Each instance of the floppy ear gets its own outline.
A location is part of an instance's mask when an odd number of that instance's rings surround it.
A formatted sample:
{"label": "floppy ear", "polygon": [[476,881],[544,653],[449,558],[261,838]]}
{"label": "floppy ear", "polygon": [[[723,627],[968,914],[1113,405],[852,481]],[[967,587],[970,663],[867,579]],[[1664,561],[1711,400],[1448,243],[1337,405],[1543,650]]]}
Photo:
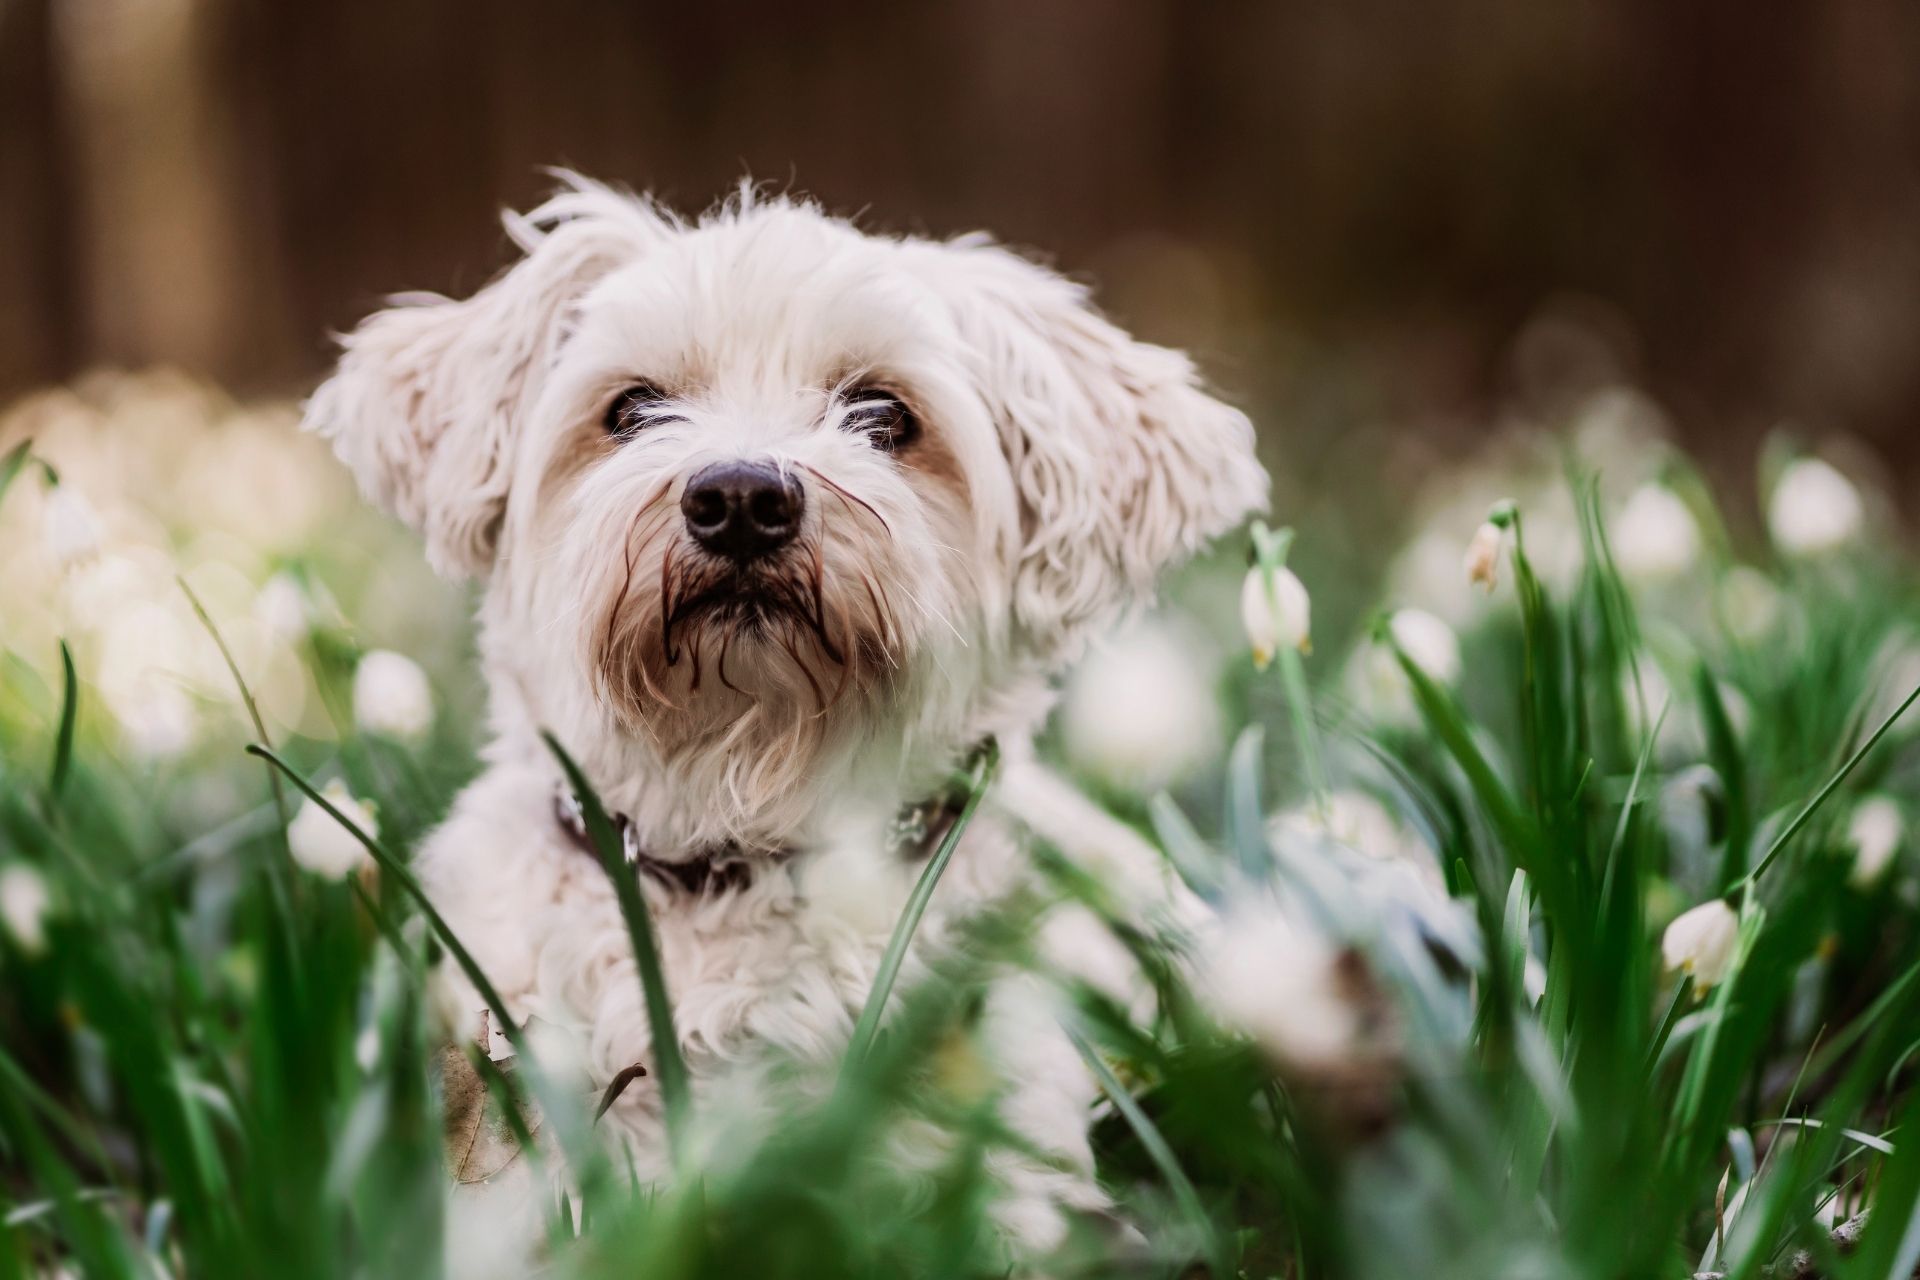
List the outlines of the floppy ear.
{"label": "floppy ear", "polygon": [[670,226],[660,214],[639,199],[565,174],[569,186],[527,215],[505,215],[505,227],[524,255],[518,263],[467,300],[421,295],[400,298],[343,338],[340,364],[307,403],[303,426],[329,439],[369,497],[424,534],[429,562],[447,576],[481,575],[490,567],[507,503],[513,439],[565,337],[571,307],[597,279],[640,254]]}
{"label": "floppy ear", "polygon": [[1191,361],[1181,352],[1137,341],[1094,311],[1083,288],[978,236],[947,244],[947,296],[957,299],[955,317],[982,391],[994,413],[1020,502],[1022,529],[1012,600],[1015,622],[1035,649],[1060,661],[1074,657],[1091,630],[1127,606],[1150,599],[1160,573],[1267,505],[1268,479],[1255,457],[1253,428],[1244,414],[1203,391]]}

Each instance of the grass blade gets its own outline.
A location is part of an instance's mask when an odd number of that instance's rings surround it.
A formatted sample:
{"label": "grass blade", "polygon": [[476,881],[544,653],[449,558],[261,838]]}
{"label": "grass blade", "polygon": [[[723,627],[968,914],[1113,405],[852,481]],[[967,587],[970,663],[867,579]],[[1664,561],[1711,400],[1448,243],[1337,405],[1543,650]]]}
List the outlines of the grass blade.
{"label": "grass blade", "polygon": [[420,909],[430,928],[488,1007],[499,1030],[519,1053],[531,1059],[532,1054],[521,1028],[514,1021],[498,991],[440,913],[406,864],[377,840],[363,830],[271,749],[257,743],[248,745],[246,751],[270,763],[310,801],[335,820],[366,849],[380,867]]}
{"label": "grass blade", "polygon": [[0,499],[4,496],[13,482],[25,467],[30,457],[31,439],[19,442],[0,459]]}
{"label": "grass blade", "polygon": [[1077,1050],[1100,1086],[1126,1121],[1172,1191],[1175,1199],[1200,1233],[1207,1252],[1210,1274],[1217,1277],[1231,1277],[1238,1274],[1226,1252],[1224,1242],[1190,1178],[1186,1174],[1167,1140],[1094,1048],[1077,1029],[1069,1026],[1067,1032]]}
{"label": "grass blade", "polygon": [[1888,715],[1868,738],[1839,769],[1795,818],[1774,840],[1761,860],[1745,878],[1745,883],[1754,883],[1771,866],[1784,848],[1873,749],[1916,700],[1920,698],[1920,685],[1917,685],[1892,713]]}
{"label": "grass blade", "polygon": [[63,704],[50,774],[49,791],[51,798],[57,802],[64,791],[70,770],[78,707],[78,685],[71,649],[63,638],[58,644],[63,670]]}
{"label": "grass blade", "polygon": [[673,1021],[673,1012],[649,912],[634,869],[626,863],[619,838],[603,806],[575,762],[552,735],[543,731],[542,736],[561,766],[580,805],[587,834],[602,867],[613,884],[640,978],[669,1142],[676,1164],[682,1158],[690,1107],[688,1076]]}
{"label": "grass blade", "polygon": [[874,982],[852,1033],[841,1078],[843,1082],[863,1062],[870,1051],[888,999],[913,936],[951,857],[997,772],[1000,758],[997,742],[989,739],[973,763],[967,800],[919,878],[895,926],[876,972]]}

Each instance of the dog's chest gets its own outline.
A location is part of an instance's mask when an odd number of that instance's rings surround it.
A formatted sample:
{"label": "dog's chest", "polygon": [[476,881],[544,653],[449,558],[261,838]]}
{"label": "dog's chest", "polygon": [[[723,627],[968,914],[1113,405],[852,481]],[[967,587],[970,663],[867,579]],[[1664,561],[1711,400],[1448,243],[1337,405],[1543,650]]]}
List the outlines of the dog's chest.
{"label": "dog's chest", "polygon": [[[693,1068],[737,1062],[770,1050],[810,1056],[832,1052],[844,1040],[864,1000],[910,881],[906,868],[888,867],[869,858],[823,852],[805,854],[784,865],[760,867],[748,884],[714,893],[694,893],[648,884],[645,897],[683,1051]],[[609,1074],[648,1057],[649,1028],[637,969],[615,891],[599,866],[573,850],[558,852],[550,895],[525,921],[532,966],[527,1012],[585,1028],[594,1074]],[[937,912],[928,933],[940,929]]]}
{"label": "dog's chest", "polygon": [[[641,879],[683,1054],[696,1076],[772,1054],[827,1059],[845,1045],[911,887],[926,864],[888,853],[878,830],[872,840],[800,852],[784,861],[758,866],[746,885],[695,893]],[[430,894],[521,1019],[537,1018],[577,1034],[589,1074],[601,1086],[632,1065],[652,1062],[649,1022],[628,927],[605,869],[554,825],[549,791],[531,779],[476,783],[422,852],[418,868]],[[970,826],[920,927],[902,982],[910,986],[921,970],[920,957],[938,949],[952,919],[1011,883],[1015,847],[995,821]]]}

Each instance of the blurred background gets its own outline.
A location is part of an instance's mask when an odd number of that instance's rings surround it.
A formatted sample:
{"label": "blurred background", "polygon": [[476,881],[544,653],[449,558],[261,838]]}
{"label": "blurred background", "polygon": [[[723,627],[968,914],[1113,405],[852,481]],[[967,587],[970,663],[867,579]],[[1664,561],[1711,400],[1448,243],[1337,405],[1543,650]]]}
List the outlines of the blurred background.
{"label": "blurred background", "polygon": [[[1173,0],[701,5],[409,0],[376,6],[229,0],[0,0],[0,369],[0,448],[23,436],[83,480],[120,548],[159,548],[194,572],[224,564],[234,615],[253,589],[318,558],[348,617],[385,644],[441,645],[426,600],[456,622],[463,607],[357,515],[336,469],[292,433],[296,402],[328,365],[331,338],[397,290],[471,291],[509,261],[497,211],[538,201],[560,163],[698,211],[745,178],[810,194],[872,227],[945,235],[984,227],[1096,283],[1105,307],[1144,336],[1187,347],[1260,425],[1280,522],[1303,530],[1297,559],[1335,644],[1383,594],[1405,601],[1457,584],[1460,546],[1491,500],[1515,488],[1506,462],[1459,481],[1469,462],[1567,437],[1630,484],[1662,466],[1651,442],[1672,441],[1720,492],[1735,539],[1754,546],[1771,440],[1822,451],[1879,498],[1890,537],[1920,449],[1920,9],[1899,0],[1744,5],[1643,0],[1176,4]],[[0,638],[39,643],[62,619],[24,603],[58,583],[0,545],[10,599]],[[172,588],[158,555],[136,576]],[[33,495],[0,531],[31,528]],[[1229,585],[1201,615],[1231,617]]]}
{"label": "blurred background", "polygon": [[411,0],[376,6],[225,0],[5,0],[0,18],[0,395],[99,366],[173,365],[245,394],[305,389],[327,362],[327,337],[398,288],[472,289],[506,260],[495,211],[539,198],[543,165],[567,164],[698,210],[744,176],[808,192],[876,227],[945,234],[984,227],[1098,281],[1113,312],[1149,335],[1198,348],[1219,380],[1286,433],[1387,423],[1457,442],[1484,428],[1492,405],[1543,380],[1594,376],[1598,353],[1542,319],[1556,316],[1586,332],[1667,408],[1687,442],[1731,449],[1788,417],[1841,426],[1914,467],[1920,383],[1920,11],[1900,0],[1754,5],[1505,1],[1186,5],[1171,0],[697,5]]}

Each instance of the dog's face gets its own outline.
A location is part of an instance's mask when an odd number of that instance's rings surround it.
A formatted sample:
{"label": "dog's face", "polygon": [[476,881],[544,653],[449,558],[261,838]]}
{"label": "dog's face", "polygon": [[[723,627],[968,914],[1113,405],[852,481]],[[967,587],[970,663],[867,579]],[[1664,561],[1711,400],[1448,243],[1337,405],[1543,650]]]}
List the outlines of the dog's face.
{"label": "dog's face", "polygon": [[1090,311],[1076,286],[981,239],[942,243],[869,237],[804,205],[744,198],[690,226],[632,198],[581,183],[511,227],[526,256],[472,299],[398,306],[366,321],[308,411],[372,494],[422,530],[437,567],[487,579],[485,652],[496,688],[590,756],[663,765],[728,827],[864,745],[899,769],[993,727],[1014,688],[1067,662],[1091,630],[1148,592],[1165,565],[1242,519],[1266,494],[1245,417],[1201,392],[1184,356],[1134,341]]}

